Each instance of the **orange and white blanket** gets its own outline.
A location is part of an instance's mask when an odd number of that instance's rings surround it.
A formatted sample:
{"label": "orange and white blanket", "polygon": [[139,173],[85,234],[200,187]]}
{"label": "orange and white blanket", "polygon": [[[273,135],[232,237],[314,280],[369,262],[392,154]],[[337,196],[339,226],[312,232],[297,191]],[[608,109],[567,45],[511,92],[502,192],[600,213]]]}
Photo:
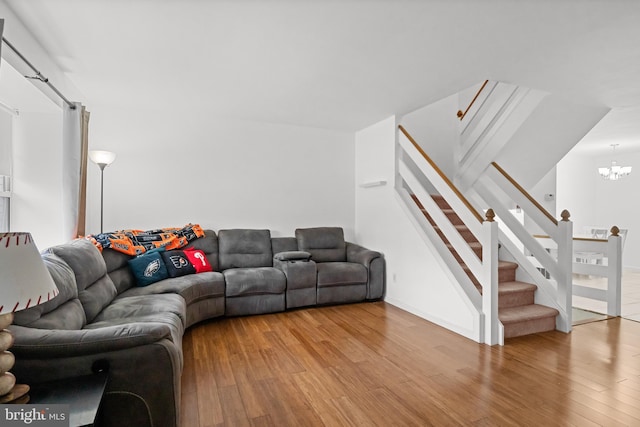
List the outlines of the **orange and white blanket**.
{"label": "orange and white blanket", "polygon": [[189,242],[205,235],[203,230],[198,224],[189,224],[181,228],[165,228],[145,231],[139,230],[123,230],[86,236],[100,251],[109,248],[130,255],[138,255],[155,248],[163,247],[167,250],[175,249],[186,246]]}

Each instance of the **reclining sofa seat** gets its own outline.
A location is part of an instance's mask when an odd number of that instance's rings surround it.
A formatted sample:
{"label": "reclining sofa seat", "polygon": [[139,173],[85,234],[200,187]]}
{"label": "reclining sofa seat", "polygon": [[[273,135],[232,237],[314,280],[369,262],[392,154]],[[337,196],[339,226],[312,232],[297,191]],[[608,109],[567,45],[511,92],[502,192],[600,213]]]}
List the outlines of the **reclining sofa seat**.
{"label": "reclining sofa seat", "polygon": [[319,227],[313,228],[295,229],[295,235],[299,251],[311,253],[311,260],[316,263],[317,273],[317,304],[329,304],[355,302],[382,298],[384,290],[384,261],[380,253],[366,249],[361,246],[345,241],[343,229],[339,227]]}
{"label": "reclining sofa seat", "polygon": [[286,278],[282,271],[273,267],[273,257],[270,230],[230,229],[220,230],[218,234],[220,267],[226,283],[226,305],[225,312],[227,316],[249,315],[254,314],[277,312],[285,310],[285,300]]}

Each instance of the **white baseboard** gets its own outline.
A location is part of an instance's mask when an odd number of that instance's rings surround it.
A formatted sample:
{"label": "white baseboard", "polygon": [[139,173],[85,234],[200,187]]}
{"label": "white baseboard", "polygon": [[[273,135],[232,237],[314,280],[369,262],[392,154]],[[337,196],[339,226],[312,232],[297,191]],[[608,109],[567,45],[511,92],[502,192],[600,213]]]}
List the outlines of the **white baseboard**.
{"label": "white baseboard", "polygon": [[[411,305],[396,299],[387,297],[384,301],[396,307],[422,318],[428,321],[476,342],[481,343],[480,338],[480,331],[471,329],[464,328],[438,317],[423,311]],[[478,321],[474,322],[477,329],[480,322]]]}

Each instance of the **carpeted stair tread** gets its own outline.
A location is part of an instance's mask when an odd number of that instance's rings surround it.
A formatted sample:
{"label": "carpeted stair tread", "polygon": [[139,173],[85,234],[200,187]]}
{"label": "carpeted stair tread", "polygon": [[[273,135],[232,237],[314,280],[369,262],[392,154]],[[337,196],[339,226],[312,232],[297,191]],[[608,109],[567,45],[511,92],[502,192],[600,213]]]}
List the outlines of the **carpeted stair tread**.
{"label": "carpeted stair tread", "polygon": [[518,293],[523,292],[534,291],[538,288],[534,284],[517,281],[510,281],[508,282],[499,283],[499,293],[501,294]]}
{"label": "carpeted stair tread", "polygon": [[537,290],[537,286],[533,284],[516,281],[505,281],[498,284],[498,306],[500,311],[506,308],[517,307],[521,307],[534,304],[535,300],[535,291]]}
{"label": "carpeted stair tread", "polygon": [[510,324],[541,319],[551,317],[555,318],[559,313],[557,309],[537,304],[533,304],[531,305],[499,309],[499,320],[506,326]]}
{"label": "carpeted stair tread", "polygon": [[[469,247],[470,247],[473,249],[482,249],[482,244],[479,242],[468,242]],[[454,246],[449,243],[446,243],[447,248],[452,249],[453,247]]]}
{"label": "carpeted stair tread", "polygon": [[512,269],[514,270],[518,268],[519,266],[518,264],[514,262],[506,261],[499,260],[498,264],[498,268],[501,269]]}
{"label": "carpeted stair tread", "polygon": [[[498,269],[501,270],[515,270],[520,266],[516,263],[515,263],[507,261],[503,261],[499,260],[498,263]],[[464,265],[462,265],[463,269],[468,270],[468,266]]]}

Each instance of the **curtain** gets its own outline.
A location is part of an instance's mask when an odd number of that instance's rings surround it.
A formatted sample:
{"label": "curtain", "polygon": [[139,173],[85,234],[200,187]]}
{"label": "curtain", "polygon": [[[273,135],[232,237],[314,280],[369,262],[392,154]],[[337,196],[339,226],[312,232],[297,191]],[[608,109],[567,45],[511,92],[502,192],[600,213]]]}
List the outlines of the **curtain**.
{"label": "curtain", "polygon": [[66,238],[72,239],[85,234],[86,202],[86,178],[88,143],[88,131],[89,113],[81,103],[74,103],[75,110],[65,103],[63,109],[63,156],[62,160],[63,172],[62,183],[63,192],[62,196],[63,214],[63,233]]}

